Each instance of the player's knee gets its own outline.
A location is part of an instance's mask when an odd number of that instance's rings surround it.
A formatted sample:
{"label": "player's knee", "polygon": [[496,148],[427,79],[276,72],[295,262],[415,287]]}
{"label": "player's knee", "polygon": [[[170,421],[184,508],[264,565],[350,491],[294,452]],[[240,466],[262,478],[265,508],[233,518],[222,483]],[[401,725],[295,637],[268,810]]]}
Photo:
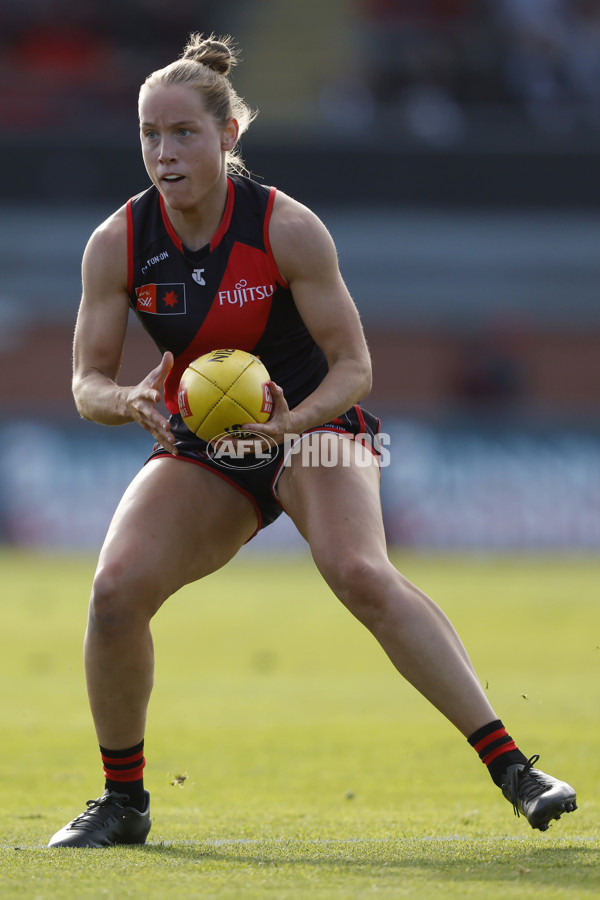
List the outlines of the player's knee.
{"label": "player's knee", "polygon": [[94,631],[108,637],[121,633],[129,627],[151,617],[155,605],[153,597],[154,590],[151,581],[142,573],[136,577],[130,568],[116,561],[98,568],[93,582],[89,610],[89,627]]}
{"label": "player's knee", "polygon": [[386,586],[388,579],[386,563],[376,562],[359,554],[353,554],[346,557],[342,556],[321,566],[321,570],[332,589],[357,619],[371,629],[385,616],[389,602],[389,591]]}

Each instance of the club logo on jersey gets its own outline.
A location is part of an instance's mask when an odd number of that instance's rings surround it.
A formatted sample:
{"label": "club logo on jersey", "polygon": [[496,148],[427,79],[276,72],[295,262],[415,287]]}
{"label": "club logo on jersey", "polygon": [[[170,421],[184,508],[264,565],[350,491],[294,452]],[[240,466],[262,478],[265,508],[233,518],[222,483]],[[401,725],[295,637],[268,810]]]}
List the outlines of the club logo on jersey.
{"label": "club logo on jersey", "polygon": [[249,286],[246,279],[241,279],[235,285],[233,289],[225,290],[219,290],[218,295],[219,306],[230,305],[237,305],[241,307],[247,303],[270,298],[273,294],[275,290],[275,285],[268,284]]}
{"label": "club logo on jersey", "polygon": [[197,284],[201,286],[205,286],[206,284],[203,274],[205,270],[204,268],[198,268],[193,270],[192,277]]}
{"label": "club logo on jersey", "polygon": [[180,315],[186,313],[186,304],[185,287],[184,283],[166,284],[149,284],[136,288],[136,309],[142,312],[160,315]]}

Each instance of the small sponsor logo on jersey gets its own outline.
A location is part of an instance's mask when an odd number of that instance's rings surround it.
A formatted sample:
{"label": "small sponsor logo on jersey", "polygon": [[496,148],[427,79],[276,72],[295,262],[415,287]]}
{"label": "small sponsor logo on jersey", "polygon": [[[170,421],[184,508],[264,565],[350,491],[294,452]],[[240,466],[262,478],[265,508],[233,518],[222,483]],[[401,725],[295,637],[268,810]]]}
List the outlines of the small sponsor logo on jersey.
{"label": "small sponsor logo on jersey", "polygon": [[198,268],[193,270],[192,277],[197,284],[201,286],[205,286],[206,284],[203,274],[205,270],[204,268]]}
{"label": "small sponsor logo on jersey", "polygon": [[181,283],[149,284],[136,288],[136,309],[145,313],[163,315],[178,315],[185,314],[186,308],[185,285]]}
{"label": "small sponsor logo on jersey", "polygon": [[218,293],[219,306],[232,305],[237,305],[241,307],[245,304],[270,298],[273,294],[275,289],[275,284],[270,284],[256,285],[250,286],[246,279],[242,279],[235,284],[234,289],[224,290],[220,290]]}
{"label": "small sponsor logo on jersey", "polygon": [[163,261],[169,257],[169,253],[165,250],[150,258],[149,258],[141,269],[142,274],[145,275],[145,274],[151,266]]}

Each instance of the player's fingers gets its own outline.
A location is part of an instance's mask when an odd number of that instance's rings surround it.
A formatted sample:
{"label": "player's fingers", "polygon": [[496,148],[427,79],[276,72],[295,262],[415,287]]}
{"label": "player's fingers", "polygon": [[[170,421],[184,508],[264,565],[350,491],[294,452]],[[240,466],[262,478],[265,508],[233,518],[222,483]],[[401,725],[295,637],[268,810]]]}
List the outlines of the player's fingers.
{"label": "player's fingers", "polygon": [[173,355],[170,351],[166,351],[163,355],[160,364],[148,375],[148,380],[153,387],[158,389],[158,399],[153,402],[158,402],[161,397],[160,391],[165,379],[173,367],[174,361]]}
{"label": "player's fingers", "polygon": [[144,420],[139,421],[166,450],[176,455],[175,442],[175,438],[172,432],[168,421],[161,416],[149,416]]}
{"label": "player's fingers", "polygon": [[287,407],[287,402],[284,395],[283,389],[273,381],[269,381],[268,386],[270,390],[274,400],[285,403]]}
{"label": "player's fingers", "polygon": [[249,436],[244,440],[238,440],[236,449],[245,454],[249,454],[254,453],[273,450],[276,443],[277,443],[271,435],[266,433],[265,423],[259,423],[253,422],[244,424],[240,427],[240,432]]}

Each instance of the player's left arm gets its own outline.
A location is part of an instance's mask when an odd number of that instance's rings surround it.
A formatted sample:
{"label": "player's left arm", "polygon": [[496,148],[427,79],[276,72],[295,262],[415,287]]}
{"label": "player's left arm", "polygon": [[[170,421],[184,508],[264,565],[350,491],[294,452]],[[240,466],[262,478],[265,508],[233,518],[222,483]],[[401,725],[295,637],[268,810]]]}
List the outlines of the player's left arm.
{"label": "player's left arm", "polygon": [[290,412],[278,386],[273,387],[275,403],[274,414],[264,430],[286,429],[288,433],[297,433],[331,420],[365,397],[371,389],[371,361],[358,312],[340,273],[335,245],[326,227],[317,216],[305,207],[283,194],[278,192],[270,225],[270,241],[277,266],[289,284],[298,310],[312,337],[325,354],[329,368],[328,374],[318,388]]}

